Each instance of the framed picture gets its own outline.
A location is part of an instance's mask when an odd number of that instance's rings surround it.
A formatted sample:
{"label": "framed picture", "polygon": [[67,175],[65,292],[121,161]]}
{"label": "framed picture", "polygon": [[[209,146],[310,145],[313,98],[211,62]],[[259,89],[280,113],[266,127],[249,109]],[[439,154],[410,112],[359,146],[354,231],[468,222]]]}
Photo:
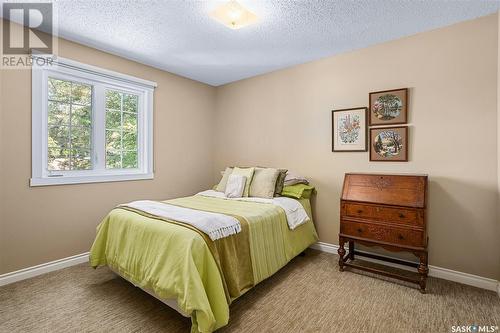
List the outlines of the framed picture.
{"label": "framed picture", "polygon": [[332,113],[332,152],[346,152],[367,151],[367,107],[359,107],[357,108],[333,110]]}
{"label": "framed picture", "polygon": [[401,89],[373,92],[369,93],[369,122],[370,126],[379,125],[384,125],[403,124],[407,123],[408,104],[407,106],[408,98],[408,88],[403,88]]}
{"label": "framed picture", "polygon": [[384,127],[370,128],[370,161],[379,161],[402,162],[408,161],[408,126],[402,126],[400,127]]}

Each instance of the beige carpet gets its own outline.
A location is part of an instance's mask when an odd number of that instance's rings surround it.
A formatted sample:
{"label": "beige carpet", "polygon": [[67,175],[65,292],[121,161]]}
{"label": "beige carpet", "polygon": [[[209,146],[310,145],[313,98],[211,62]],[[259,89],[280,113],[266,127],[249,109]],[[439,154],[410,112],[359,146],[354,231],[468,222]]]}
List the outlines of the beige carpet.
{"label": "beige carpet", "polygon": [[[305,257],[298,257],[274,276],[260,284],[234,303],[231,307],[230,324],[220,332],[385,332],[451,332],[451,325],[500,325],[500,299],[496,293],[433,278],[429,279],[428,294],[423,295],[413,288],[409,288],[403,284],[369,276],[365,273],[338,272],[337,256],[310,250]],[[181,316],[162,303],[110,272],[107,268],[93,269],[85,265],[79,265],[0,288],[0,332],[189,332],[190,320]]]}

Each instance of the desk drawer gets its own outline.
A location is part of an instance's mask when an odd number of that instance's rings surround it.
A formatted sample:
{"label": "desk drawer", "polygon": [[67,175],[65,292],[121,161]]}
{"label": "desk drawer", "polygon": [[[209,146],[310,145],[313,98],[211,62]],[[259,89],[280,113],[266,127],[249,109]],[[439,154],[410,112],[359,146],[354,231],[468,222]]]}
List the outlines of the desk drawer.
{"label": "desk drawer", "polygon": [[412,225],[423,226],[423,219],[417,210],[406,209],[402,208],[393,208],[359,204],[349,203],[345,203],[345,215],[352,217],[363,218],[395,223]]}
{"label": "desk drawer", "polygon": [[351,221],[341,221],[340,226],[340,230],[342,234],[369,239],[400,245],[419,247],[424,247],[423,236],[424,236],[422,231],[413,230],[401,228],[394,228]]}

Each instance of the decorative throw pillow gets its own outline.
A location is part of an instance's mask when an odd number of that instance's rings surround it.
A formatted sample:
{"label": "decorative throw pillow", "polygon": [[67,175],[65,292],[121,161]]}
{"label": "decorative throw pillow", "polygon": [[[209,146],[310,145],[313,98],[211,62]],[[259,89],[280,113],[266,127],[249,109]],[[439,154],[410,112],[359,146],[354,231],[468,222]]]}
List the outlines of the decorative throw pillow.
{"label": "decorative throw pillow", "polygon": [[231,198],[238,198],[242,197],[247,179],[245,176],[232,174],[230,175],[229,175],[225,190],[225,193],[226,197]]}
{"label": "decorative throw pillow", "polygon": [[270,168],[255,168],[255,170],[252,181],[250,185],[249,196],[252,197],[269,198],[273,198],[274,196],[276,184],[277,179],[280,173],[278,169]]}
{"label": "decorative throw pillow", "polygon": [[284,183],[285,178],[288,170],[286,169],[278,169],[279,171],[279,175],[276,182],[275,192],[275,196],[280,196],[283,189]]}
{"label": "decorative throw pillow", "polygon": [[215,190],[221,192],[225,192],[226,186],[228,179],[229,175],[232,173],[233,169],[234,168],[227,167],[224,172],[222,178],[217,186]]}
{"label": "decorative throw pillow", "polygon": [[249,192],[250,184],[251,184],[255,168],[244,168],[234,167],[232,174],[237,175],[241,175],[246,177],[246,181],[245,188],[243,194],[244,198],[249,196]]}
{"label": "decorative throw pillow", "polygon": [[309,181],[305,178],[301,176],[296,175],[292,173],[288,172],[286,175],[284,183],[285,186],[289,185],[302,184],[308,185],[309,183]]}
{"label": "decorative throw pillow", "polygon": [[296,184],[294,185],[285,185],[281,194],[283,196],[299,199],[303,198],[304,199],[309,199],[314,192],[315,192],[315,188],[313,186],[302,184]]}

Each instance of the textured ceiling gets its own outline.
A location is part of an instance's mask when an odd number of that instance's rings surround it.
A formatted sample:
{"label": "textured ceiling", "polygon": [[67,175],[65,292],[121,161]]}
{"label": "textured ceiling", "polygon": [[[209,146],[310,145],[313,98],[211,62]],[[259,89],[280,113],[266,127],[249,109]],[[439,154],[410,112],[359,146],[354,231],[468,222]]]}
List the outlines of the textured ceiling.
{"label": "textured ceiling", "polygon": [[337,0],[287,1],[283,0],[253,1],[243,0],[239,1],[261,18],[258,23],[239,30],[232,30],[211,19],[207,14],[222,1],[130,0],[113,1],[93,0],[55,0],[58,12],[59,32],[60,36],[183,76],[216,86],[282,68],[390,40],[492,13],[498,10],[500,1],[384,0]]}

